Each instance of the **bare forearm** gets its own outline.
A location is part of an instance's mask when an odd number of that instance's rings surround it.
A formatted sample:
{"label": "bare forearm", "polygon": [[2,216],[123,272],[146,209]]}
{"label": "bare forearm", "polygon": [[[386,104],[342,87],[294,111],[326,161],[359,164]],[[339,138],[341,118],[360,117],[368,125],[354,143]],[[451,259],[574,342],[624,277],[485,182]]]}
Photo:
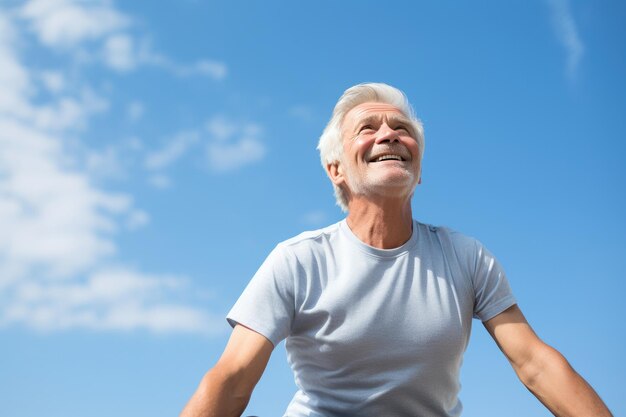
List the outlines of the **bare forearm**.
{"label": "bare forearm", "polygon": [[196,391],[181,413],[180,417],[239,417],[246,407],[249,400],[249,396],[244,394],[238,393],[236,379],[227,377],[220,373],[219,370],[213,369],[205,375]]}
{"label": "bare forearm", "polygon": [[611,413],[595,391],[570,365],[560,353],[550,347],[541,359],[535,369],[519,376],[529,390],[557,417],[612,417]]}

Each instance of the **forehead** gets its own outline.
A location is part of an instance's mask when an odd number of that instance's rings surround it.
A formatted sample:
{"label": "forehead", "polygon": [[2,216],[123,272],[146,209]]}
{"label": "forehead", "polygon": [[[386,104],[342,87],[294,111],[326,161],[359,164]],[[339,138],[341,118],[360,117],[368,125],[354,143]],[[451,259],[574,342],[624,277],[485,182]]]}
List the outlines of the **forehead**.
{"label": "forehead", "polygon": [[397,119],[399,118],[406,119],[406,117],[402,111],[393,105],[387,103],[371,102],[367,102],[356,106],[347,113],[344,120],[344,127],[348,129],[355,124],[356,124],[365,119],[378,118],[387,119],[392,118]]}

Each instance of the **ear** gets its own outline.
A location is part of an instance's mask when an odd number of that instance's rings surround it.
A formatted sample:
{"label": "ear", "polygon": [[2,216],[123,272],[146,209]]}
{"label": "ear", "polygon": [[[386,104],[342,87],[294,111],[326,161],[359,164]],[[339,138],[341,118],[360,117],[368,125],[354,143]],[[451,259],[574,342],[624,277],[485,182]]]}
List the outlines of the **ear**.
{"label": "ear", "polygon": [[344,174],[342,165],[339,161],[335,161],[326,165],[326,170],[328,175],[330,179],[335,185],[339,186],[346,182]]}

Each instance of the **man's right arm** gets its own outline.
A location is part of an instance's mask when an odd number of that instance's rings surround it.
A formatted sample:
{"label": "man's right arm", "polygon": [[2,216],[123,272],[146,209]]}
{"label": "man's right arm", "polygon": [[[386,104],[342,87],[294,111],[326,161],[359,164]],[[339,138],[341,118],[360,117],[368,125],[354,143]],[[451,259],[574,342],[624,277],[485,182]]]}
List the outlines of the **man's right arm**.
{"label": "man's right arm", "polygon": [[181,413],[179,417],[221,417],[240,416],[245,409],[255,386],[261,377],[264,371],[274,347],[268,339],[256,332],[241,325],[236,325],[222,356],[214,367],[206,373],[195,392]]}

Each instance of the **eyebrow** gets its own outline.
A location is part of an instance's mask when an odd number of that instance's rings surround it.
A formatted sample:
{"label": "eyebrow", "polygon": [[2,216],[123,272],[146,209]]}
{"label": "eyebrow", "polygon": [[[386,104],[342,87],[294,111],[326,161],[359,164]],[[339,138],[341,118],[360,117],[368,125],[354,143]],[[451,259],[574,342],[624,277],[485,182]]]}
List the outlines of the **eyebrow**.
{"label": "eyebrow", "polygon": [[[390,115],[388,118],[388,123],[394,125],[399,124],[406,125],[412,135],[414,132],[413,125],[410,119],[403,115]],[[358,121],[355,127],[355,131],[358,131],[363,125],[380,123],[381,119],[381,115],[370,115]]]}

